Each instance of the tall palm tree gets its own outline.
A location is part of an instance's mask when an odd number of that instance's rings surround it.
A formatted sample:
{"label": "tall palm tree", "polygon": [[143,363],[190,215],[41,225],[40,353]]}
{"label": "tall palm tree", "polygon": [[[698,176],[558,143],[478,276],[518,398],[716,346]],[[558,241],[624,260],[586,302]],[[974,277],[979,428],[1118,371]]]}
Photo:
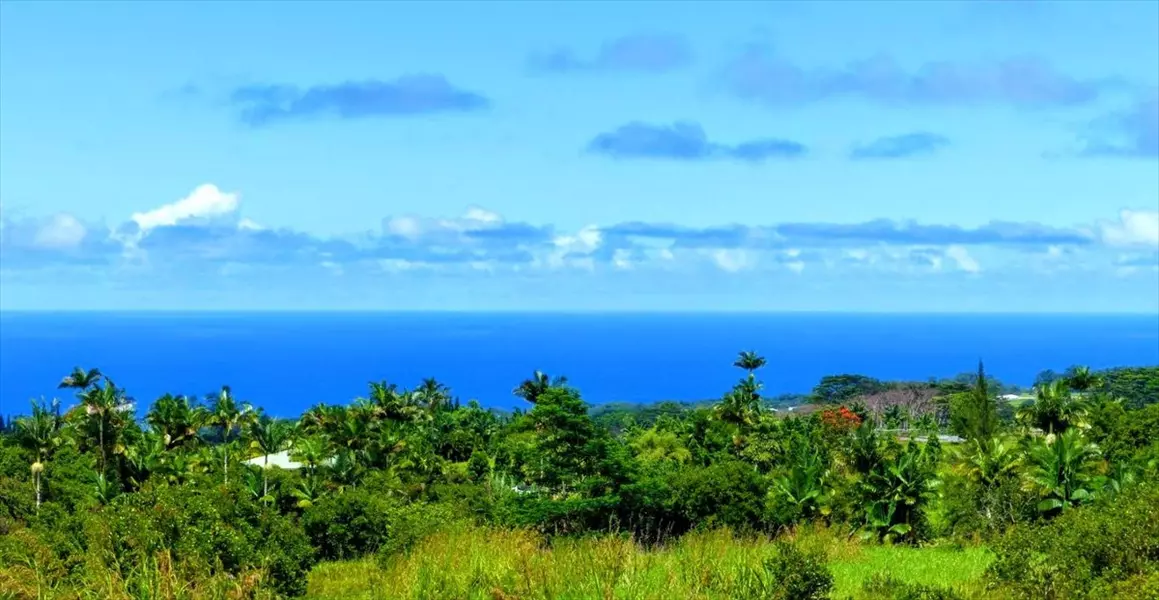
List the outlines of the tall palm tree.
{"label": "tall palm tree", "polygon": [[79,396],[87,418],[97,424],[100,467],[100,474],[107,472],[107,436],[111,436],[114,448],[118,439],[120,430],[126,419],[126,415],[134,405],[113,382],[106,377],[101,381],[83,389]]}
{"label": "tall palm tree", "polygon": [[208,416],[208,423],[219,428],[224,449],[222,454],[224,483],[229,483],[229,450],[230,438],[235,429],[241,428],[249,419],[252,415],[252,407],[244,403],[238,404],[229,386],[222,386],[220,392],[213,395]]}
{"label": "tall palm tree", "polygon": [[755,377],[755,371],[761,368],[767,364],[767,360],[753,351],[743,351],[738,354],[738,358],[734,361],[733,365],[748,372],[750,378]]}
{"label": "tall palm tree", "polygon": [[268,474],[269,456],[281,451],[286,445],[289,440],[292,429],[291,423],[262,415],[263,416],[250,422],[249,429],[252,445],[263,453],[263,496],[268,496]]}
{"label": "tall palm tree", "polygon": [[37,512],[42,504],[42,475],[47,461],[52,451],[60,442],[60,422],[57,416],[42,403],[33,401],[32,406],[32,415],[17,419],[15,423],[15,430],[17,438],[23,446],[34,452],[35,459],[31,467],[34,483]]}
{"label": "tall palm tree", "polygon": [[537,402],[539,397],[545,393],[551,388],[564,386],[567,382],[567,378],[563,376],[552,378],[542,371],[536,370],[531,378],[525,380],[517,387],[513,390],[513,394],[533,404]]}
{"label": "tall palm tree", "polygon": [[58,389],[68,388],[73,389],[84,390],[97,384],[103,376],[99,369],[94,368],[86,371],[77,365],[72,372],[64,377],[58,385]]}

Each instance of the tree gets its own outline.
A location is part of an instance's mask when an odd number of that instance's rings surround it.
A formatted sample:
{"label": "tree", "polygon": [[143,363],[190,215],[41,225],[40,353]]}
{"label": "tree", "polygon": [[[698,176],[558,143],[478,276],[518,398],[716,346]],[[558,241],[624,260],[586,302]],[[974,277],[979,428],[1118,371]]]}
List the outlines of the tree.
{"label": "tree", "polygon": [[155,431],[161,435],[167,450],[173,449],[195,439],[200,429],[207,420],[208,414],[204,407],[191,403],[189,397],[166,394],[156,400],[146,415],[146,421]]}
{"label": "tree", "polygon": [[1102,377],[1094,373],[1086,366],[1072,366],[1067,372],[1064,378],[1069,388],[1079,393],[1085,393],[1100,388],[1104,385],[1104,381]]}
{"label": "tree", "polygon": [[841,404],[858,397],[867,396],[885,391],[888,387],[879,380],[868,376],[852,374],[824,376],[812,390],[814,402],[822,404]]}
{"label": "tree", "polygon": [[38,512],[42,501],[42,475],[52,450],[60,444],[60,422],[57,416],[42,403],[33,401],[32,406],[32,414],[26,417],[18,418],[15,423],[15,430],[17,438],[23,446],[33,452],[35,459],[31,466],[31,471],[33,475],[36,503]]}
{"label": "tree", "polygon": [[86,415],[90,422],[95,422],[98,431],[99,473],[103,475],[107,470],[107,448],[110,441],[115,451],[121,428],[126,420],[126,413],[131,411],[133,405],[121,390],[106,376],[102,382],[92,384],[81,392],[79,396]]}
{"label": "tree", "polygon": [[439,382],[434,378],[424,378],[419,386],[413,393],[414,399],[430,413],[437,413],[449,407],[452,400],[449,387]]}
{"label": "tree", "polygon": [[552,379],[546,373],[536,370],[531,378],[525,380],[517,387],[513,390],[513,394],[533,404],[537,403],[539,398],[549,390],[553,388],[564,387],[567,383],[567,378],[562,376]]}
{"label": "tree", "polygon": [[968,391],[955,394],[951,397],[951,419],[956,430],[969,440],[985,442],[994,436],[998,429],[999,423],[995,398],[990,388],[990,383],[985,373],[983,363],[979,361],[978,370],[972,386]]}
{"label": "tree", "polygon": [[755,371],[761,368],[767,364],[767,360],[753,351],[743,351],[738,354],[738,358],[734,361],[733,365],[748,372],[749,379],[755,377]]}
{"label": "tree", "polygon": [[760,397],[759,390],[763,385],[750,375],[750,377],[742,380],[734,386],[732,390],[727,393],[715,407],[716,412],[720,420],[741,427],[754,425],[760,417]]}
{"label": "tree", "polygon": [[1036,389],[1036,397],[1034,401],[1020,409],[1018,415],[1019,419],[1031,426],[1036,427],[1049,434],[1062,433],[1075,426],[1083,423],[1088,411],[1088,399],[1071,393],[1071,386],[1068,379],[1059,379],[1045,386]]}
{"label": "tree", "polygon": [[77,365],[72,372],[64,377],[58,385],[58,389],[70,388],[73,389],[84,390],[96,385],[103,376],[99,369],[94,368],[86,371]]}
{"label": "tree", "polygon": [[1029,455],[1031,466],[1028,476],[1031,483],[1043,497],[1037,508],[1043,513],[1054,514],[1077,504],[1092,500],[1099,454],[1097,448],[1085,440],[1078,429],[1071,429],[1046,441],[1038,441],[1031,449]]}
{"label": "tree", "polygon": [[293,427],[287,422],[264,415],[250,422],[249,431],[252,441],[251,446],[258,449],[263,453],[262,485],[263,497],[269,496],[267,471],[269,464],[269,456],[281,451],[288,441]]}
{"label": "tree", "polygon": [[207,419],[208,423],[219,428],[225,450],[222,454],[224,482],[228,483],[229,473],[229,453],[228,449],[231,434],[244,425],[252,414],[252,408],[247,404],[238,404],[229,386],[222,386],[220,392],[214,395]]}

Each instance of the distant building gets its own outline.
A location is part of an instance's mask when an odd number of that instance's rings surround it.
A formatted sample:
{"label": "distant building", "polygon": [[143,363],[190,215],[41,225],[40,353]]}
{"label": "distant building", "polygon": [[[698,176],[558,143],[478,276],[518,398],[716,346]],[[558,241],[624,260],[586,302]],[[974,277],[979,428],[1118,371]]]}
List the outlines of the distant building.
{"label": "distant building", "polygon": [[[305,466],[304,464],[294,461],[290,457],[290,451],[286,450],[268,455],[268,464],[265,456],[259,456],[243,461],[244,464],[256,466],[261,468],[270,467],[276,467],[287,470],[296,470]],[[322,460],[322,464],[333,464],[333,459]]]}

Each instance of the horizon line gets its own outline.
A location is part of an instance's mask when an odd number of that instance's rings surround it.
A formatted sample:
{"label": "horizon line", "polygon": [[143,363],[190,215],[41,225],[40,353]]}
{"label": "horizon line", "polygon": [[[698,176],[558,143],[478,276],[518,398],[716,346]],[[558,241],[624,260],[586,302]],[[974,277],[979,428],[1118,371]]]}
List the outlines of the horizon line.
{"label": "horizon line", "polygon": [[1047,310],[1043,311],[997,310],[838,310],[812,309],[648,309],[626,308],[619,309],[531,308],[489,308],[477,309],[455,308],[246,308],[242,307],[210,308],[166,308],[154,307],[132,308],[26,308],[0,308],[0,315],[41,314],[141,314],[145,313],[160,314],[425,314],[541,314],[574,315],[779,315],[790,314],[813,315],[957,315],[974,316],[978,315],[1045,316],[1153,316],[1159,319],[1159,310],[1090,311],[1078,310]]}
{"label": "horizon line", "polygon": [[859,316],[864,315],[905,316],[1127,316],[1159,318],[1159,311],[1060,311],[974,310],[819,310],[797,309],[563,309],[515,308],[460,309],[448,308],[429,309],[415,308],[390,309],[298,308],[148,308],[18,308],[14,309],[0,308],[0,315],[107,314],[205,314],[374,314],[378,315],[455,314],[463,315],[514,314],[594,316],[605,315],[810,315]]}

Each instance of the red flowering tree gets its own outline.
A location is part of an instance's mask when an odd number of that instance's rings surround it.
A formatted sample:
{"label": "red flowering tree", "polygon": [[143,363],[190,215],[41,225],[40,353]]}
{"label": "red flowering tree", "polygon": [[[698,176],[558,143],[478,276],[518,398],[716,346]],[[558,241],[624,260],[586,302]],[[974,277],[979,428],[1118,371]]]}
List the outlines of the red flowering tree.
{"label": "red flowering tree", "polygon": [[848,433],[860,426],[863,419],[844,405],[836,409],[827,409],[821,412],[820,418],[826,429],[832,431],[840,433]]}

